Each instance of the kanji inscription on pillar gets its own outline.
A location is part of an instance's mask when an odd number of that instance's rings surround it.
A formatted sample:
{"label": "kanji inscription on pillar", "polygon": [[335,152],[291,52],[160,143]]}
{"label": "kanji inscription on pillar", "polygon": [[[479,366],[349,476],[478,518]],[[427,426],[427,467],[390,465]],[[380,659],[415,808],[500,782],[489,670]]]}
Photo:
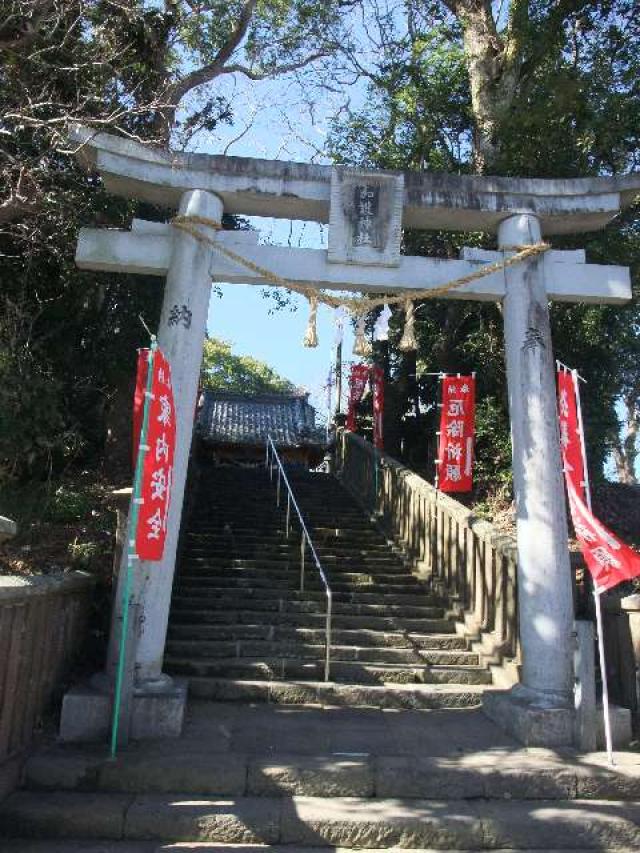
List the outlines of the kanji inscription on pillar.
{"label": "kanji inscription on pillar", "polygon": [[343,169],[333,169],[331,181],[330,221],[327,258],[328,262],[388,266],[398,266],[400,262],[400,248],[404,186],[403,176],[361,170]]}
{"label": "kanji inscription on pillar", "polygon": [[179,325],[186,329],[190,329],[192,321],[192,312],[187,305],[180,305],[174,304],[170,310],[167,323],[170,327]]}
{"label": "kanji inscription on pillar", "polygon": [[378,211],[380,196],[380,187],[372,184],[359,184],[354,187],[354,209],[352,239],[352,246],[370,246],[376,248],[380,248],[381,240]]}
{"label": "kanji inscription on pillar", "polygon": [[167,527],[167,516],[170,502],[176,437],[176,417],[172,386],[170,365],[159,349],[154,352],[152,385],[149,408],[142,481],[140,491],[141,502],[136,535],[136,551],[140,559],[155,561],[162,559]]}

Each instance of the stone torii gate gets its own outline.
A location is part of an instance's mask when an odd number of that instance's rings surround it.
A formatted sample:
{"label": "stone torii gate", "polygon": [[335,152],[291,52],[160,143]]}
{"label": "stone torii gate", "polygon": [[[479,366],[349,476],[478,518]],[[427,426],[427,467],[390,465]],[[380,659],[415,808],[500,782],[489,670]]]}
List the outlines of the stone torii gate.
{"label": "stone torii gate", "polygon": [[[175,560],[211,281],[270,284],[264,269],[303,287],[385,293],[435,288],[504,259],[518,249],[552,236],[601,229],[640,191],[640,175],[569,180],[520,179],[383,172],[201,154],[174,154],[78,126],[71,133],[81,164],[99,173],[108,192],[178,210],[205,239],[168,225],[134,220],[130,231],[81,229],[76,257],[80,269],[167,276],[157,339],[172,367],[179,436],[165,554],[161,563],[141,563],[138,596],[142,613],[136,656],[137,689],[140,694],[162,692],[166,684],[162,666]],[[573,608],[564,491],[560,459],[548,300],[596,303],[624,303],[632,297],[627,268],[586,264],[584,251],[550,251],[471,282],[442,297],[503,302],[503,309],[517,517],[519,614],[522,655],[522,683],[508,694],[493,694],[486,710],[519,737],[555,745],[572,741],[573,673]],[[224,213],[329,222],[328,251],[258,245],[255,232],[219,231],[207,224],[221,219]],[[401,228],[497,232],[499,252],[463,248],[460,260],[444,260],[400,255]],[[215,250],[212,241],[246,259],[248,267]]]}

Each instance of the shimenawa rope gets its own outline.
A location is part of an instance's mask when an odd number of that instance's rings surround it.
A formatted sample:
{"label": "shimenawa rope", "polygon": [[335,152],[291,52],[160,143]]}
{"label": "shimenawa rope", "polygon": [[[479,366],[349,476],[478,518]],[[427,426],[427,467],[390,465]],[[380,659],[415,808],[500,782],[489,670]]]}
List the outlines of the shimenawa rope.
{"label": "shimenawa rope", "polygon": [[[335,296],[317,288],[293,282],[246,258],[194,227],[199,224],[215,230],[222,230],[220,221],[195,215],[178,215],[171,220],[171,224],[199,241],[207,244],[217,252],[254,273],[272,285],[283,287],[304,296],[310,303],[309,323],[305,335],[305,346],[317,346],[317,336],[315,325],[318,302],[334,308],[345,306],[358,320],[373,309],[384,305],[405,304],[405,329],[400,345],[402,350],[415,349],[417,345],[415,335],[414,301],[441,297],[470,283],[548,251],[551,247],[548,243],[540,242],[532,245],[507,247],[502,250],[512,250],[516,253],[495,263],[484,265],[477,270],[438,287],[411,290],[411,297],[406,292],[378,297],[362,296]],[[364,355],[367,348],[362,327],[361,334],[357,329],[355,353]]]}

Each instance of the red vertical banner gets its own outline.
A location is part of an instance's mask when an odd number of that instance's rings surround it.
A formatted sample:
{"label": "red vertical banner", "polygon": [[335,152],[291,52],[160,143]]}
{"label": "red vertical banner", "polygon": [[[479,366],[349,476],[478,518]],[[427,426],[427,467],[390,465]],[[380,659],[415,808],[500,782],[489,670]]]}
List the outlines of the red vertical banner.
{"label": "red vertical banner", "polygon": [[585,501],[586,495],[586,473],[584,469],[584,456],[583,441],[580,430],[577,409],[577,390],[575,384],[576,380],[573,374],[567,371],[560,370],[557,375],[558,387],[558,405],[560,441],[564,471],[567,478],[571,480],[577,494]]}
{"label": "red vertical banner", "polygon": [[384,413],[384,370],[377,366],[371,369],[371,375],[373,387],[373,442],[375,447],[380,450],[384,450],[384,435],[383,431]]}
{"label": "red vertical banner", "polygon": [[156,561],[162,558],[166,536],[168,511],[170,500],[176,438],[176,420],[171,378],[170,365],[159,349],[153,354],[152,377],[147,427],[145,439],[142,478],[139,497],[140,505],[137,528],[135,537],[137,554],[140,559]]}
{"label": "red vertical banner", "polygon": [[346,426],[349,431],[354,432],[356,428],[356,407],[361,400],[368,382],[370,369],[368,365],[356,364],[351,367],[348,407]]}
{"label": "red vertical banner", "polygon": [[475,376],[461,376],[457,377],[447,376],[442,379],[442,403],[440,423],[440,433],[438,455],[438,488],[446,492],[470,492],[473,484],[473,471],[475,428]]}
{"label": "red vertical banner", "polygon": [[574,373],[560,370],[558,374],[558,413],[562,459],[573,526],[584,558],[598,592],[603,592],[626,580],[631,580],[640,574],[640,555],[617,538],[612,532],[596,519],[588,505],[586,497],[586,472],[584,468],[584,438],[581,432],[578,416],[578,397],[577,378]]}

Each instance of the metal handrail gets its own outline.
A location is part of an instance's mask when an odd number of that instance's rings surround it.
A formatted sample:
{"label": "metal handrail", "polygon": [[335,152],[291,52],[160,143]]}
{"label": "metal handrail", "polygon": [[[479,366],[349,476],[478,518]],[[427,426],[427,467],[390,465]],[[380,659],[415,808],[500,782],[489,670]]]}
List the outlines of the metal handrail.
{"label": "metal handrail", "polygon": [[322,567],[301,512],[272,438],[268,435],[266,445],[265,467],[269,472],[270,480],[273,480],[273,471],[277,469],[276,501],[279,508],[281,501],[281,481],[285,484],[287,491],[286,534],[288,539],[291,526],[291,511],[292,505],[297,514],[301,530],[300,561],[300,591],[304,592],[305,572],[305,560],[307,545],[310,551],[325,589],[327,600],[325,631],[326,641],[324,680],[328,682],[330,678],[330,670],[332,627],[332,592],[325,573]]}

